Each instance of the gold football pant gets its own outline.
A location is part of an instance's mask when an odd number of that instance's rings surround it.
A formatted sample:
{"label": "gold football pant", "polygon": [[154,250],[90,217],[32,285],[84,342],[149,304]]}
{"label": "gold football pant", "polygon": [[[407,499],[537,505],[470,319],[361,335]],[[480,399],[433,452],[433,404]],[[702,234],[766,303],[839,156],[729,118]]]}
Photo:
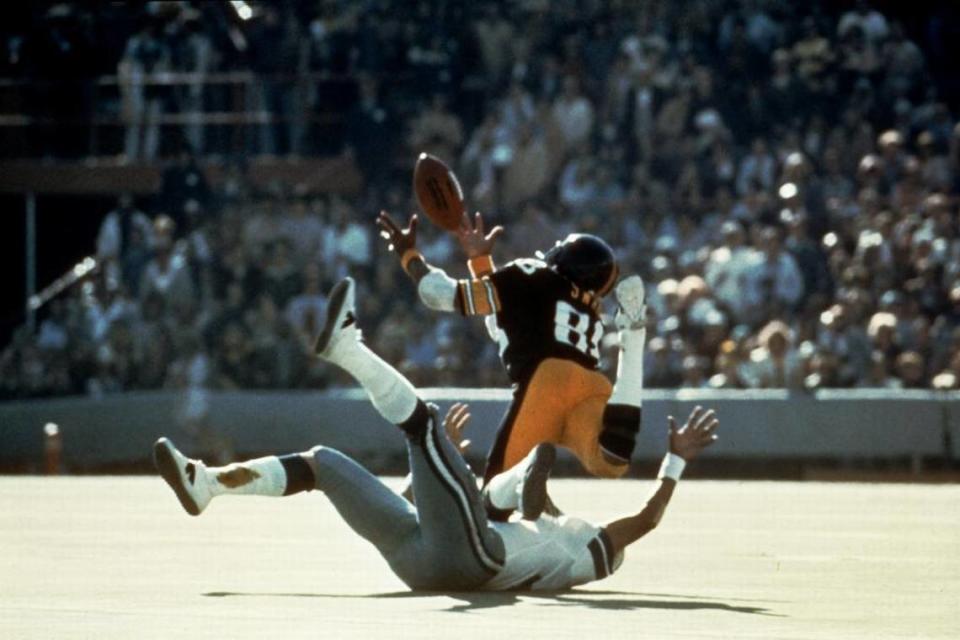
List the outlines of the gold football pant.
{"label": "gold football pant", "polygon": [[598,441],[603,425],[604,410],[612,392],[612,385],[603,374],[587,369],[572,361],[560,359],[546,359],[537,368],[528,382],[517,387],[512,404],[501,426],[488,459],[484,482],[521,461],[537,444],[551,442],[571,450],[591,475],[606,478],[615,478],[623,475],[630,465],[616,463],[604,456]]}

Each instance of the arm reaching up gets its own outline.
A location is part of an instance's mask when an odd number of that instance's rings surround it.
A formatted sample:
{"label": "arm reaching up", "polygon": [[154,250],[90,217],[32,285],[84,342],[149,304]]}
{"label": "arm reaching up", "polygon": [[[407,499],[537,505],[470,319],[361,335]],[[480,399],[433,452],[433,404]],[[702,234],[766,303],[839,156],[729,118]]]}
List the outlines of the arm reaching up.
{"label": "arm reaching up", "polygon": [[[427,307],[439,311],[458,312],[464,315],[489,315],[499,311],[497,299],[493,292],[493,286],[487,277],[462,280],[455,280],[442,270],[429,264],[416,248],[417,215],[413,215],[406,228],[401,228],[386,211],[381,211],[377,219],[380,234],[388,243],[389,249],[400,258],[401,266],[414,282],[421,300]],[[499,227],[484,236],[481,219],[479,230],[472,229],[468,232],[469,223],[465,223],[464,234],[468,235],[479,234],[478,243],[487,242],[491,247],[494,238],[499,234]]]}
{"label": "arm reaching up", "polygon": [[416,247],[416,236],[418,217],[414,213],[405,229],[401,228],[386,211],[381,211],[377,219],[377,224],[380,229],[380,234],[388,243],[388,248],[399,257],[402,267],[416,285],[419,297],[427,307],[440,311],[457,311],[457,281],[451,278],[441,269],[429,265]]}
{"label": "arm reaching up", "polygon": [[473,223],[465,212],[459,229],[455,234],[461,247],[467,259],[471,274],[476,278],[490,274],[494,269],[492,258],[492,251],[496,240],[504,231],[503,227],[499,225],[493,228],[490,232],[486,234],[483,217],[480,212],[476,212]]}
{"label": "arm reaching up", "polygon": [[715,432],[720,423],[713,410],[704,411],[698,405],[691,413],[684,426],[678,429],[673,417],[669,416],[669,451],[663,462],[658,477],[658,485],[642,510],[635,515],[616,520],[606,525],[605,529],[617,553],[651,531],[658,525],[669,502],[686,463],[697,457],[701,451],[717,440]]}

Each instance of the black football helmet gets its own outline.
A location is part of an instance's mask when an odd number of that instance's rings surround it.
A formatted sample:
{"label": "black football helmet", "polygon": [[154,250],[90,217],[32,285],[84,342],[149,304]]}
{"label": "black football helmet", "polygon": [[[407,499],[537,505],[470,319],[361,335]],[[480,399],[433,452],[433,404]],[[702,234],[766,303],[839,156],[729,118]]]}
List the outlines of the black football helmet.
{"label": "black football helmet", "polygon": [[563,241],[558,241],[555,246],[540,256],[553,269],[585,291],[592,291],[597,295],[602,297],[612,289],[619,272],[618,264],[612,248],[602,239],[593,234],[569,234]]}

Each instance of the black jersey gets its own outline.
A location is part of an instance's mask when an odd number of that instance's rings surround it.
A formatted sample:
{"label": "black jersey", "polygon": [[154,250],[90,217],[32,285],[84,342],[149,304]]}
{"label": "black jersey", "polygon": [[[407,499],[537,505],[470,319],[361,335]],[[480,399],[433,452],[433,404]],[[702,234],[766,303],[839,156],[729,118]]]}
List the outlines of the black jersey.
{"label": "black jersey", "polygon": [[540,362],[550,357],[571,360],[589,369],[597,369],[599,362],[599,344],[604,330],[598,312],[599,301],[557,273],[541,260],[519,259],[477,280],[462,281],[459,290],[462,307],[468,315],[495,313],[499,332],[500,354],[512,382],[522,383],[528,380]]}

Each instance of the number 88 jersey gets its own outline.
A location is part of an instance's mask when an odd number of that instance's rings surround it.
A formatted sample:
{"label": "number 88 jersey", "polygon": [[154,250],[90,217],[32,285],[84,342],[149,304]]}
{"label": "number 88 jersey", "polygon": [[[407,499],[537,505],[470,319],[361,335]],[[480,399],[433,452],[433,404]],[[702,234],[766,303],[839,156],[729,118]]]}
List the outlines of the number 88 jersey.
{"label": "number 88 jersey", "polygon": [[599,345],[604,331],[599,315],[599,300],[590,292],[581,291],[576,285],[557,273],[541,260],[519,259],[481,278],[458,281],[458,306],[467,315],[496,315],[500,354],[512,382],[522,384],[532,376],[538,364],[548,357],[571,360],[590,370],[598,369],[599,362]]}

